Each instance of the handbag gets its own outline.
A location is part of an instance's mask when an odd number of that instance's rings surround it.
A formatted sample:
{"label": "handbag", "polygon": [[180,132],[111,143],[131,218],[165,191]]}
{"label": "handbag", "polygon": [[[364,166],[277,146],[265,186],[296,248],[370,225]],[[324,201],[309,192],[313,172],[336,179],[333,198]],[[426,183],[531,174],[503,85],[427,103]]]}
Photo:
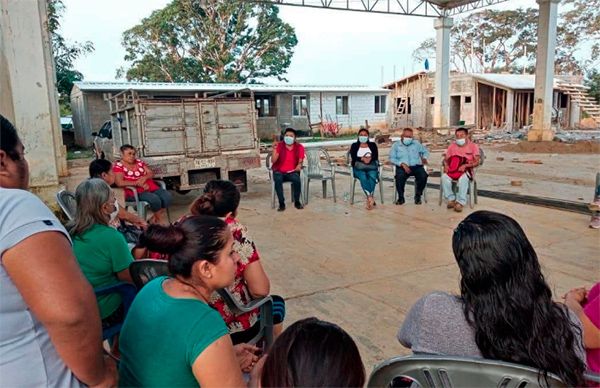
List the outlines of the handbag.
{"label": "handbag", "polygon": [[378,170],[378,165],[375,163],[366,164],[360,161],[356,161],[354,167],[355,169],[365,171],[371,171]]}
{"label": "handbag", "polygon": [[121,221],[121,225],[116,229],[123,234],[127,242],[133,244],[137,244],[140,236],[143,232],[142,229],[131,224],[127,224]]}

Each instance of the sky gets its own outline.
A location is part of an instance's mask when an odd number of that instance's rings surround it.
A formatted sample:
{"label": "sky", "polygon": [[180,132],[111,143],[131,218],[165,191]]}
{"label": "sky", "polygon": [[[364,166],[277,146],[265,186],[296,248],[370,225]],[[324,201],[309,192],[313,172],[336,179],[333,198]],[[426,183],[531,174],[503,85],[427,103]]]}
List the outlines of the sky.
{"label": "sky", "polygon": [[[424,39],[435,36],[432,18],[397,15],[390,15],[285,6],[280,6],[280,17],[295,28],[298,41],[291,64],[285,76],[290,84],[319,85],[359,85],[378,86],[422,69],[423,63],[413,63],[412,52]],[[164,7],[170,0],[64,0],[65,12],[61,20],[61,32],[64,38],[70,41],[92,41],[96,51],[76,61],[75,68],[82,72],[86,81],[116,81],[116,70],[126,64],[123,59],[125,52],[121,44],[122,33],[137,24],[154,10]],[[535,0],[512,0],[488,8],[499,9],[513,9],[519,7],[537,7]],[[279,83],[268,79],[264,83]]]}

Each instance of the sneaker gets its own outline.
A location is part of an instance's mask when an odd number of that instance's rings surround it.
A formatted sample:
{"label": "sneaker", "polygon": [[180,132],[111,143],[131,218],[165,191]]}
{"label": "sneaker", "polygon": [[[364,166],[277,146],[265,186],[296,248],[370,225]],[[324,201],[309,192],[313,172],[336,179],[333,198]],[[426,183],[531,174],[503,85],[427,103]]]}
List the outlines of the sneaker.
{"label": "sneaker", "polygon": [[452,209],[456,207],[455,206],[457,202],[453,200],[447,202],[447,207],[448,209]]}
{"label": "sneaker", "polygon": [[286,208],[285,204],[280,204],[277,210],[278,212],[282,212],[286,210]]}
{"label": "sneaker", "polygon": [[395,203],[395,205],[403,205],[405,202],[405,198],[402,197],[398,199]]}
{"label": "sneaker", "polygon": [[591,211],[600,211],[600,198],[588,204],[588,209]]}
{"label": "sneaker", "polygon": [[463,205],[457,202],[456,202],[454,206],[454,211],[457,212],[462,212],[463,209]]}
{"label": "sneaker", "polygon": [[295,202],[295,208],[299,210],[304,209],[304,205],[303,207],[302,203],[298,202]]}
{"label": "sneaker", "polygon": [[596,216],[592,216],[591,221],[589,225],[590,228],[596,229],[600,229],[600,215],[594,215]]}
{"label": "sneaker", "polygon": [[417,205],[421,205],[422,203],[421,196],[416,196],[414,199],[414,203]]}

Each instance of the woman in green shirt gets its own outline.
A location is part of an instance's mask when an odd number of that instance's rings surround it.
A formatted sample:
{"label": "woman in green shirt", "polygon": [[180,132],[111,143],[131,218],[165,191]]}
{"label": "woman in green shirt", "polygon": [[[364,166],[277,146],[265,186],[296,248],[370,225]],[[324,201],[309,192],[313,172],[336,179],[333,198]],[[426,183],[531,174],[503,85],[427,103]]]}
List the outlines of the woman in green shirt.
{"label": "woman in green shirt", "polygon": [[192,216],[180,223],[170,227],[174,244],[178,248],[171,256],[168,264],[171,277],[159,277],[148,283],[137,295],[128,313],[120,335],[120,386],[165,386],[240,387],[245,385],[228,330],[219,313],[207,305],[212,293],[233,283],[239,258],[233,247],[233,235],[227,224],[217,217],[203,216]]}
{"label": "woman in green shirt", "polygon": [[[128,267],[133,259],[127,244],[122,234],[108,225],[111,219],[115,217],[118,212],[115,195],[105,181],[95,178],[86,180],[77,187],[75,195],[77,206],[75,219],[67,226],[73,241],[73,250],[84,275],[94,288],[112,285],[121,281],[132,282]],[[109,325],[114,321],[120,321],[124,318],[121,306],[121,297],[117,294],[110,294],[97,298],[103,325]]]}

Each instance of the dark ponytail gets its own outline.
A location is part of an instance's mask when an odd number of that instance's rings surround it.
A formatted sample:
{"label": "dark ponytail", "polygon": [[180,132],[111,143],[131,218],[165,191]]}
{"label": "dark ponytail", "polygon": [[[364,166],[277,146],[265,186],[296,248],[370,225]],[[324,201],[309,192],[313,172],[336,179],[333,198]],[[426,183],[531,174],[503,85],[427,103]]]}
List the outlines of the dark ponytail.
{"label": "dark ponytail", "polygon": [[216,217],[206,216],[192,216],[187,218],[182,222],[168,228],[173,228],[172,235],[180,239],[169,260],[168,264],[170,273],[174,276],[181,276],[185,278],[189,278],[191,274],[191,270],[195,262],[205,260],[214,263],[218,260],[220,252],[224,249],[229,238],[227,224],[222,220]]}
{"label": "dark ponytail", "polygon": [[207,215],[219,217],[224,217],[229,213],[236,214],[240,201],[240,193],[237,187],[231,181],[221,180],[212,180],[207,183],[204,189],[204,193],[193,202],[190,208],[191,215]]}
{"label": "dark ponytail", "polygon": [[186,241],[186,236],[181,229],[176,225],[171,225],[165,226],[157,224],[152,224],[140,235],[137,247],[148,249],[150,251],[168,255],[173,255]]}

